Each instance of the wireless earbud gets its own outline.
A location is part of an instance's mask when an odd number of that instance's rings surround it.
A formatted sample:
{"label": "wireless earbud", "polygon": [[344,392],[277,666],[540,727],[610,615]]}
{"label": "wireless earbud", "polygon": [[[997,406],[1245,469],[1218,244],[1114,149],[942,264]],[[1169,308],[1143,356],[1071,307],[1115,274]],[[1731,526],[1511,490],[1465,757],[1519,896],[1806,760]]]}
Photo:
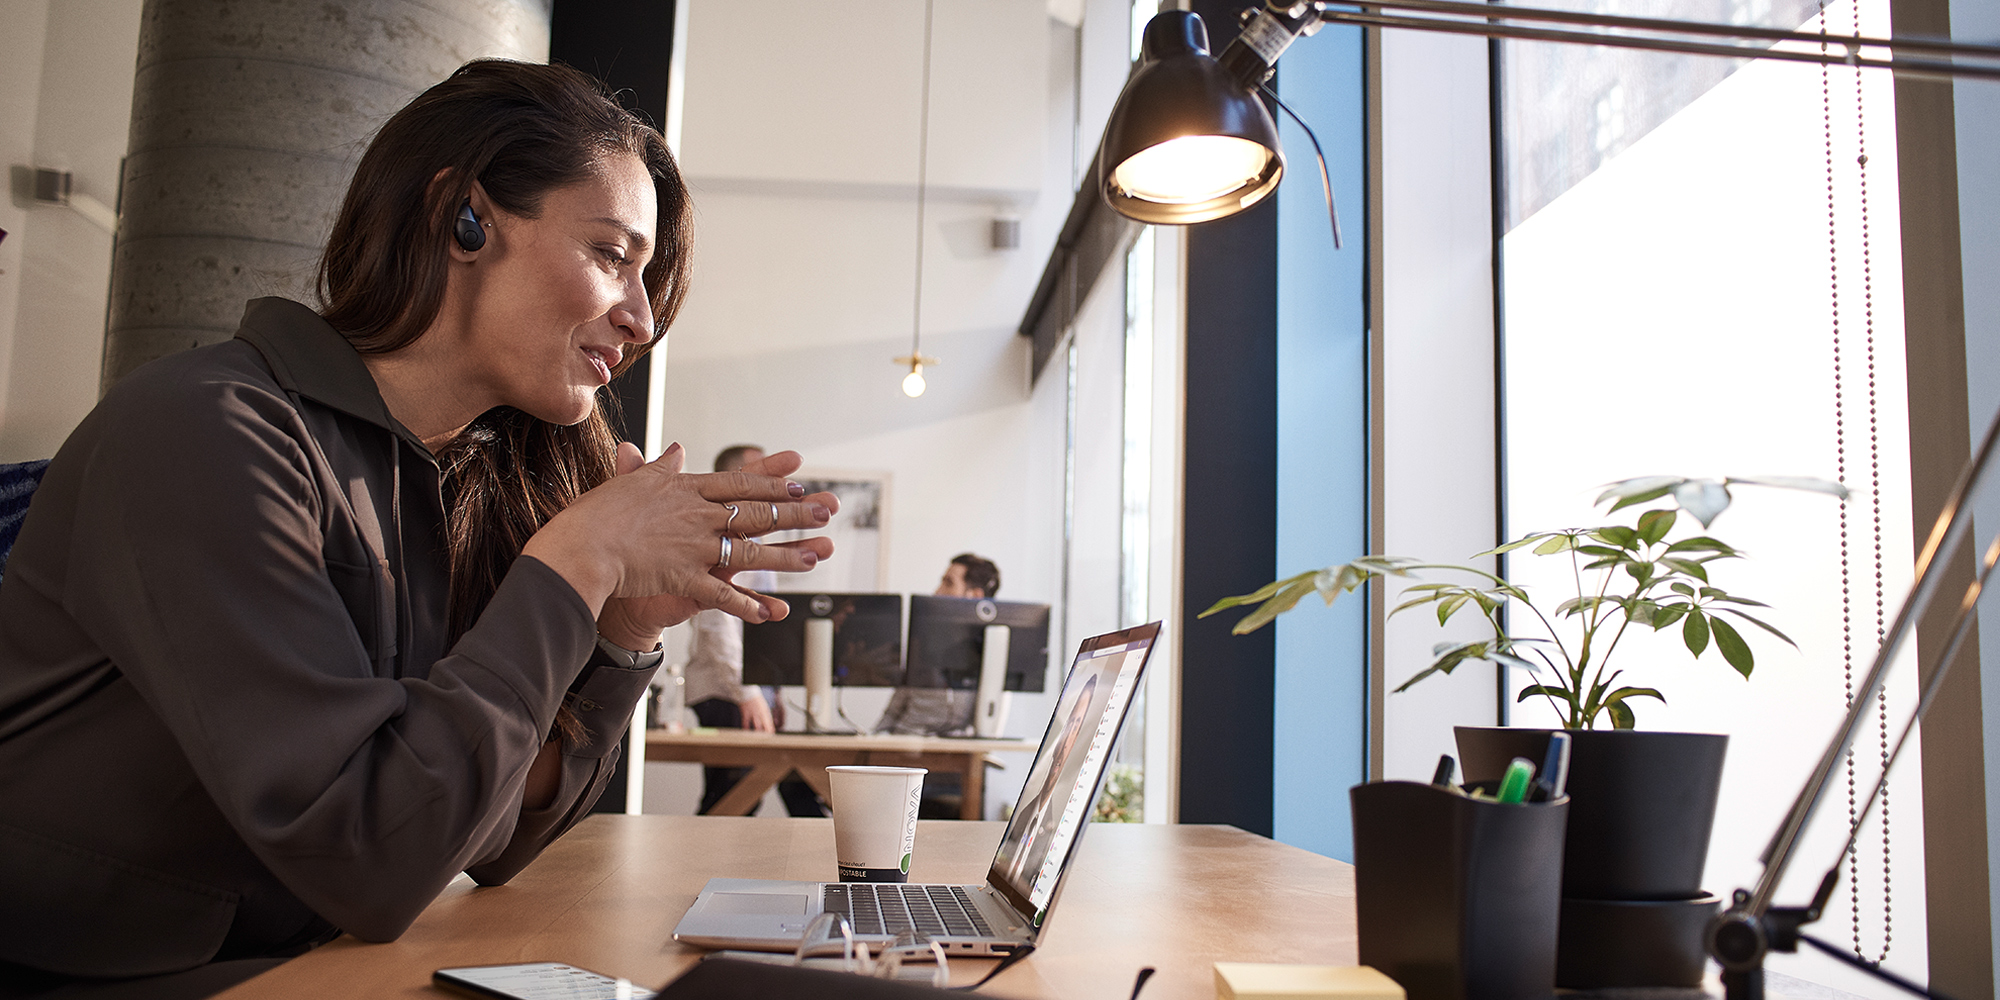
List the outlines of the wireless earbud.
{"label": "wireless earbud", "polygon": [[481,223],[467,201],[462,206],[457,218],[454,222],[454,237],[459,246],[467,252],[479,251],[487,240]]}

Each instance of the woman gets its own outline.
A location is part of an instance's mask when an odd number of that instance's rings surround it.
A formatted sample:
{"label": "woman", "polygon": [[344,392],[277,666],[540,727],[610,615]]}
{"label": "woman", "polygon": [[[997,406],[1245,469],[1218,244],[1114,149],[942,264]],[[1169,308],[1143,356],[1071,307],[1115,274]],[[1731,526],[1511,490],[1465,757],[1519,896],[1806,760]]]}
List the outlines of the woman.
{"label": "woman", "polygon": [[419,97],[386,124],[361,161],[323,256],[320,311],[277,298],[252,301],[236,340],[163,359],[121,381],[81,425],[47,471],[0,588],[0,996],[71,995],[123,979],[141,995],[205,995],[345,930],[369,941],[393,940],[460,870],[486,885],[507,881],[588,810],[610,772],[619,737],[656,664],[660,629],[709,606],[755,622],[785,615],[783,603],[730,586],[735,570],[803,571],[832,553],[826,539],[762,547],[742,537],[825,524],[836,501],[784,481],[799,459],[783,453],[739,474],[683,476],[679,446],[649,465],[610,433],[602,388],[639,358],[671,321],[687,289],[691,224],[687,195],[663,141],[582,75],[559,67],[476,61]]}

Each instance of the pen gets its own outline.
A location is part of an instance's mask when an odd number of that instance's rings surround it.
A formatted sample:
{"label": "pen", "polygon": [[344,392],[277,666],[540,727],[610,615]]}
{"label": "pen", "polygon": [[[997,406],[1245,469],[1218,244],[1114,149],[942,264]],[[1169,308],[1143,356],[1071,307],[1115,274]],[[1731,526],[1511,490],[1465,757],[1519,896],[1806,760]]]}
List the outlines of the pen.
{"label": "pen", "polygon": [[1519,804],[1524,800],[1535,771],[1534,765],[1525,758],[1516,757],[1510,763],[1501,782],[1496,799],[1503,804]]}
{"label": "pen", "polygon": [[1440,757],[1430,784],[1437,786],[1450,787],[1455,771],[1455,761],[1453,757],[1447,754]]}
{"label": "pen", "polygon": [[1566,733],[1559,732],[1551,734],[1543,763],[1535,787],[1533,799],[1537,801],[1549,801],[1564,795],[1571,748],[1571,736]]}

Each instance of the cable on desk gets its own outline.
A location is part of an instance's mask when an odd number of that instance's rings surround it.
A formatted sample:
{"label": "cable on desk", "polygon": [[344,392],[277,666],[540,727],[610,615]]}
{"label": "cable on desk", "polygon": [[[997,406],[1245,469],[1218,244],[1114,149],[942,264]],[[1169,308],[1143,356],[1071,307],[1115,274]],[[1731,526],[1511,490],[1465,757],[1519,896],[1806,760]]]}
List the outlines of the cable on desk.
{"label": "cable on desk", "polygon": [[1148,966],[1140,969],[1136,977],[1130,1000],[1137,1000],[1144,987],[1157,970],[1153,967]]}
{"label": "cable on desk", "polygon": [[969,985],[952,987],[947,988],[954,991],[973,991],[986,984],[1008,968],[1025,958],[1035,950],[1033,945],[1020,945],[986,973],[984,977]]}

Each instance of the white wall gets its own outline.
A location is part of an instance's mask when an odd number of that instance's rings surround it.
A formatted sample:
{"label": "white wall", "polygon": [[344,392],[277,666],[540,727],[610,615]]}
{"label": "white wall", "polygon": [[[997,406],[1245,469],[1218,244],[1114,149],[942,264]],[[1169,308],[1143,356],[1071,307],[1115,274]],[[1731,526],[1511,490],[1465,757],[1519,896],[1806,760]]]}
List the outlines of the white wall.
{"label": "white wall", "polygon": [[[96,401],[102,352],[112,244],[102,209],[116,204],[121,160],[126,149],[141,5],[129,0],[7,0],[0,12],[0,155],[10,175],[10,197],[0,207],[0,227],[10,232],[0,249],[0,462],[49,458]],[[23,185],[27,167],[67,170],[73,174],[73,195],[87,210],[33,205]]]}
{"label": "white wall", "polygon": [[[1486,43],[1478,39],[1387,30],[1381,33],[1380,249],[1381,453],[1375,456],[1384,491],[1382,524],[1375,526],[1377,552],[1453,563],[1494,546],[1496,537],[1491,226]],[[1453,725],[1494,725],[1496,692],[1493,666],[1471,663],[1402,693],[1387,694],[1379,778],[1428,780],[1440,754],[1456,754]],[[1389,690],[1431,664],[1431,646],[1449,637],[1476,637],[1472,621],[1455,621],[1447,632],[1419,613],[1389,619],[1379,658]]]}
{"label": "white wall", "polygon": [[[880,471],[892,477],[885,583],[891,592],[930,593],[951,555],[972,550],[1002,567],[1002,598],[1060,604],[1065,388],[1060,356],[1031,389],[1027,340],[1014,332],[1071,202],[1075,133],[1093,143],[1124,73],[1125,3],[1089,3],[1082,32],[1050,18],[1043,3],[1026,0],[954,0],[935,4],[923,258],[922,352],[938,358],[922,398],[905,398],[893,357],[910,351],[917,246],[916,211],[924,8],[923,0],[871,0],[843,5],[837,16],[760,21],[757,45],[743,45],[740,4],[694,0],[688,13],[680,154],[697,209],[696,273],[687,306],[668,337],[661,441],[681,441],[699,465],[724,446],[744,441],[802,451],[810,469]],[[1110,50],[1104,35],[1116,39],[1116,66],[1092,67],[1084,104],[1103,107],[1075,130],[1075,46]],[[1008,734],[1040,738],[1053,695],[1015,697]],[[990,249],[987,223],[1002,210],[1021,217],[1022,247]],[[992,775],[987,807],[1013,799],[1026,758]],[[887,692],[848,692],[847,713],[865,726],[877,718]],[[1115,313],[1123,306],[1121,282],[1109,280],[1089,306]],[[1116,602],[1116,520],[1107,531],[1113,570],[1108,600]],[[1059,614],[1051,644],[1058,662],[1067,663]],[[1115,405],[1103,432],[1115,448],[1119,427]],[[810,574],[780,584],[809,587]]]}

